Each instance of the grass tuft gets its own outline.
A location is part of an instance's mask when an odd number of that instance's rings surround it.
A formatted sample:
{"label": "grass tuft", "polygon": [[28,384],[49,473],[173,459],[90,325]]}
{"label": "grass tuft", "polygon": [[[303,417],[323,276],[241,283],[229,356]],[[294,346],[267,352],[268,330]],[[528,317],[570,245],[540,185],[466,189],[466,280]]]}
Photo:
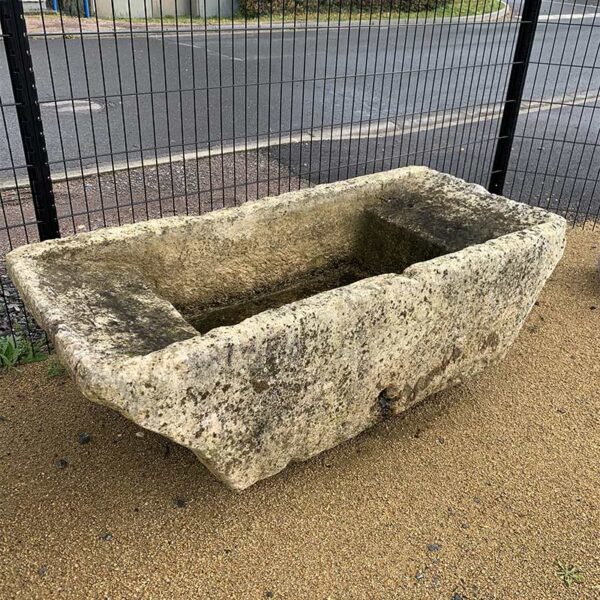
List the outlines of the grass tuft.
{"label": "grass tuft", "polygon": [[50,361],[47,368],[47,376],[50,378],[63,377],[66,373],[66,369],[58,360],[54,359],[54,360]]}

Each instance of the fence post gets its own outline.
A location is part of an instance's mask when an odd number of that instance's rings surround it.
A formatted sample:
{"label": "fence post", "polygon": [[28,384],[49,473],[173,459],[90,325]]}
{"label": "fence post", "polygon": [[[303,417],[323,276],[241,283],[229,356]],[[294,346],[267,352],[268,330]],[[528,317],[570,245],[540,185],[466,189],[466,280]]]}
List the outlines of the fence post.
{"label": "fence post", "polygon": [[540,11],[542,0],[525,0],[518,31],[513,60],[508,83],[506,96],[492,168],[488,190],[493,193],[502,194],[511,153],[524,87]]}
{"label": "fence post", "polygon": [[21,0],[0,0],[0,17],[5,49],[24,152],[40,240],[46,240],[60,237],[59,226],[54,197],[43,128],[28,38]]}

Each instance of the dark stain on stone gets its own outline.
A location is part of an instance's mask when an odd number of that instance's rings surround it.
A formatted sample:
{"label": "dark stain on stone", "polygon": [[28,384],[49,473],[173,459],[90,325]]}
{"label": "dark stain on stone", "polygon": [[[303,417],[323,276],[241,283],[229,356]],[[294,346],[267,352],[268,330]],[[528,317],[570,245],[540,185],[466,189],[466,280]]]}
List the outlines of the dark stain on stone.
{"label": "dark stain on stone", "polygon": [[255,392],[260,393],[261,393],[267,390],[269,386],[267,382],[263,380],[253,380],[252,379],[251,384]]}
{"label": "dark stain on stone", "polygon": [[438,255],[454,252],[518,230],[526,224],[518,222],[517,215],[509,211],[490,211],[489,206],[484,203],[479,207],[473,204],[468,213],[460,210],[450,210],[447,197],[448,191],[447,186],[441,183],[437,186],[431,186],[426,196],[418,192],[405,191],[401,194],[390,195],[386,203],[370,210],[382,219],[401,229],[403,234],[408,234],[421,250],[427,253],[438,251]]}
{"label": "dark stain on stone", "polygon": [[500,342],[500,338],[496,332],[490,332],[484,339],[481,345],[481,350],[495,350],[498,346]]}
{"label": "dark stain on stone", "polygon": [[81,331],[92,339],[101,332],[103,336],[119,342],[119,351],[128,356],[144,355],[163,348],[173,343],[194,337],[194,331],[183,318],[174,314],[171,305],[154,294],[150,286],[134,268],[109,265],[98,266],[90,262],[60,260],[53,263],[44,276],[44,284],[58,295],[70,297],[72,310],[78,312],[73,320]]}

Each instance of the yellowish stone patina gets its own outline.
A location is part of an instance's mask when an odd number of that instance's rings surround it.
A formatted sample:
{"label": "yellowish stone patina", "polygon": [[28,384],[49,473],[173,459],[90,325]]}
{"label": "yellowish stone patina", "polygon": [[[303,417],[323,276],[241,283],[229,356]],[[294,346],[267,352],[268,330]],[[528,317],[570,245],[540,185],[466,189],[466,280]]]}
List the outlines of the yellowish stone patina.
{"label": "yellowish stone patina", "polygon": [[283,469],[288,463],[306,459],[352,437],[382,419],[398,413],[438,391],[475,374],[502,357],[518,333],[545,282],[563,253],[566,221],[554,214],[492,195],[483,188],[422,167],[411,167],[285,194],[197,217],[175,217],[103,230],[19,248],[7,255],[9,272],[31,312],[46,331],[86,397],[112,407],[145,428],[155,431],[193,450],[205,466],[230,487],[240,490]]}

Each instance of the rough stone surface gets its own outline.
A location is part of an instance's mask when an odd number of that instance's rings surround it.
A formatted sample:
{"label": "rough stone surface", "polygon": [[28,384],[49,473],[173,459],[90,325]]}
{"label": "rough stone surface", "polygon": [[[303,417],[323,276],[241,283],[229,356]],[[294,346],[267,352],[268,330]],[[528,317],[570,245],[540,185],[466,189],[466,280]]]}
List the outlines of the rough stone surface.
{"label": "rough stone surface", "polygon": [[[489,194],[483,188],[421,167],[412,167],[295,192],[198,217],[178,217],[125,226],[19,248],[7,256],[9,272],[30,310],[50,335],[61,358],[89,399],[113,407],[140,425],[190,448],[216,476],[232,488],[242,489],[283,469],[291,461],[303,460],[352,437],[378,421],[402,412],[427,396],[475,374],[503,357],[564,250],[566,221],[556,215]],[[192,324],[203,322],[202,335]]]}

